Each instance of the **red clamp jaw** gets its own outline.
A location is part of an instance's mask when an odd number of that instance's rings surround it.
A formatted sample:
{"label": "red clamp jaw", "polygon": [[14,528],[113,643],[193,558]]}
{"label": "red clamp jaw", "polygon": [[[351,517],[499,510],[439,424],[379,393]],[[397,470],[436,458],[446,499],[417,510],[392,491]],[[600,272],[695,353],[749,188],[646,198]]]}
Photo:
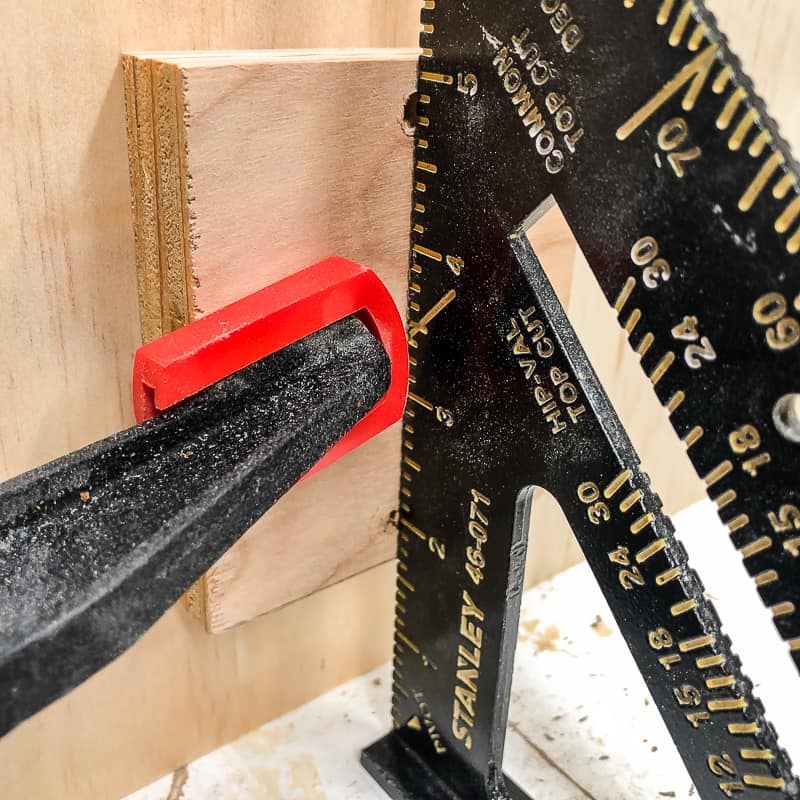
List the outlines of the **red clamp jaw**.
{"label": "red clamp jaw", "polygon": [[382,344],[391,361],[391,379],[389,391],[376,405],[308,474],[314,474],[375,436],[399,420],[405,408],[409,369],[405,325],[387,288],[372,271],[342,258],[332,257],[236,302],[143,347],[136,354],[133,377],[133,400],[137,422],[149,419],[228,376],[307,336],[349,316],[356,315]]}

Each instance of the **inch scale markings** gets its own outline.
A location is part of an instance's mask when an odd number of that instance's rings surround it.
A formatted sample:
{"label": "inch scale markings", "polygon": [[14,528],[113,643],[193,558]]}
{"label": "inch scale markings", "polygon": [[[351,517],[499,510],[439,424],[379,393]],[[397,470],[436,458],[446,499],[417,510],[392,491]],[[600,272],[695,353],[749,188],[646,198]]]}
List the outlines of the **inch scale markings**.
{"label": "inch scale markings", "polygon": [[[554,1],[467,0],[455,4],[442,0],[423,5],[420,105],[411,246],[409,338],[412,368],[402,471],[393,714],[395,731],[364,753],[365,765],[392,797],[402,800],[438,797],[525,798],[497,769],[501,765],[531,485],[543,485],[560,501],[701,796],[800,797],[800,787],[692,569],[536,260],[519,224],[554,194],[577,237],[588,259],[718,507],[759,588],[770,592],[772,614],[778,623],[795,618],[794,599],[775,599],[774,590],[791,591],[783,538],[763,529],[767,498],[780,526],[794,519],[778,502],[792,467],[766,418],[741,417],[731,403],[729,428],[719,429],[720,410],[699,414],[697,400],[711,373],[720,386],[737,368],[717,330],[686,303],[696,290],[698,272],[676,261],[693,231],[661,219],[657,241],[642,210],[613,195],[614,185],[639,198],[657,194],[663,204],[684,182],[715,169],[723,152],[735,161],[740,187],[709,212],[741,250],[753,246],[727,220],[732,208],[789,257],[800,251],[800,212],[794,164],[700,2],[621,3],[618,10],[566,12]],[[797,355],[792,313],[800,310],[800,297],[772,281],[774,266],[745,264],[755,278],[735,283],[753,325],[741,359],[758,364],[750,352]],[[596,82],[629,24],[661,40],[652,60],[664,85],[647,98],[649,79],[638,70],[632,87],[608,87]],[[790,372],[758,376],[758,386],[792,388]],[[652,170],[654,146],[658,171],[652,186],[639,186]],[[614,208],[619,220],[602,219],[601,208]],[[800,637],[786,637],[793,652],[800,650]],[[718,284],[720,298],[733,280]],[[447,409],[427,398],[446,399]]]}

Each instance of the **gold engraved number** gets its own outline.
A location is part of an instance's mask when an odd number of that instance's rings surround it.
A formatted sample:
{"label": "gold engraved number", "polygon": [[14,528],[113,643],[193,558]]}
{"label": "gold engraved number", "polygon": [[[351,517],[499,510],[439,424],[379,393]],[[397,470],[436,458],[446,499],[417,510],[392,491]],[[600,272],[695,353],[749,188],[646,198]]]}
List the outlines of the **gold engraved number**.
{"label": "gold engraved number", "polygon": [[729,435],[729,443],[734,453],[739,454],[743,454],[751,450],[757,449],[761,443],[761,438],[756,428],[751,425],[746,425]]}
{"label": "gold engraved number", "polygon": [[[729,443],[733,452],[738,455],[743,455],[760,448],[762,441],[758,431],[753,425],[745,425],[729,435]],[[765,451],[752,457],[742,464],[742,469],[753,477],[757,476],[759,468],[771,462],[771,455]]]}
{"label": "gold engraved number", "polygon": [[698,328],[698,318],[693,316],[685,316],[683,321],[672,329],[672,337],[678,340],[696,343],[687,346],[684,356],[687,364],[690,368],[696,370],[701,368],[704,362],[713,362],[717,360],[717,355],[708,337],[701,337]]}
{"label": "gold engraved number", "polygon": [[676,117],[664,123],[659,131],[657,139],[659,148],[667,154],[667,160],[678,178],[682,178],[686,175],[684,164],[702,157],[702,150],[699,146],[684,147],[689,136],[688,124],[684,118]]}
{"label": "gold engraved number", "polygon": [[609,560],[614,563],[624,566],[630,566],[630,549],[621,545],[616,551],[613,551],[608,554]]}
{"label": "gold engraved number", "polygon": [[428,545],[431,552],[438,556],[440,560],[444,561],[446,558],[446,547],[444,544],[434,537],[429,537],[428,541]]}
{"label": "gold engraved number", "polygon": [[619,546],[615,551],[608,553],[608,557],[611,562],[629,568],[621,570],[618,576],[620,583],[626,591],[631,591],[637,586],[644,586],[646,582],[639,568],[631,565],[629,549],[623,546]]}
{"label": "gold engraved number", "polygon": [[449,429],[455,426],[455,417],[451,411],[441,406],[437,406],[435,410],[437,421]]}
{"label": "gold engraved number", "polygon": [[[783,351],[795,347],[800,341],[800,322],[795,318],[788,316],[788,302],[782,294],[774,292],[764,295],[754,304],[753,317],[758,324],[768,328],[766,335],[767,344],[772,350]],[[794,301],[795,310],[800,311],[800,294]]]}
{"label": "gold engraved number", "polygon": [[716,775],[721,777],[726,774],[732,776],[736,776],[736,770],[731,755],[724,753],[721,755],[713,755],[708,758],[708,765],[711,772]]}
{"label": "gold engraved number", "polygon": [[487,566],[482,550],[483,546],[488,540],[489,517],[481,509],[482,505],[488,508],[491,506],[491,500],[477,490],[473,489],[470,506],[470,519],[468,530],[475,544],[467,548],[467,562],[465,567],[473,582],[476,586],[480,584],[484,577],[483,569]]}
{"label": "gold engraved number", "polygon": [[446,258],[446,263],[455,276],[460,277],[465,265],[465,261],[461,258],[457,256],[448,255]]}
{"label": "gold engraved number", "polygon": [[694,707],[701,705],[702,701],[702,695],[699,689],[689,684],[685,684],[678,688],[673,689],[674,695],[679,705],[685,707],[689,706]]}
{"label": "gold engraved number", "polygon": [[472,73],[468,73],[458,72],[458,91],[463,94],[473,97],[477,95],[479,87],[477,76]]}
{"label": "gold engraved number", "polygon": [[[768,512],[768,518],[772,526],[776,533],[785,533],[795,531],[800,531],[800,509],[793,505],[787,504],[780,507],[779,512]],[[800,536],[784,541],[784,549],[795,557],[800,557]]]}
{"label": "gold engraved number", "polygon": [[645,585],[646,581],[639,568],[634,566],[627,570],[622,570],[619,575],[619,579],[622,586],[628,591],[632,591],[637,586],[641,587]]}
{"label": "gold engraved number", "polygon": [[[699,707],[702,703],[702,694],[698,688],[689,684],[683,684],[681,687],[673,689],[674,696],[679,705],[683,707]],[[696,729],[700,727],[700,723],[708,720],[710,715],[706,712],[693,712],[685,715],[688,722]]]}
{"label": "gold engraved number", "polygon": [[672,275],[672,269],[668,261],[663,258],[659,258],[659,244],[653,236],[645,236],[634,244],[631,251],[631,259],[635,265],[643,268],[643,282],[646,288],[653,290],[658,288],[660,284],[668,282]]}
{"label": "gold engraved number", "polygon": [[[684,684],[680,687],[673,689],[674,696],[679,705],[683,707],[699,707],[702,702],[701,691],[691,684]],[[667,651],[673,648],[675,643],[672,634],[664,628],[659,628],[649,633],[649,641],[651,648],[657,651]],[[658,659],[666,671],[671,671],[673,665],[681,662],[681,655],[677,653],[668,653]],[[695,728],[699,728],[701,722],[708,720],[710,715],[706,712],[693,712],[685,715],[688,722]]]}
{"label": "gold engraved number", "polygon": [[[720,755],[712,755],[708,757],[707,762],[709,770],[715,775],[719,777],[737,777],[737,770],[732,758],[727,752]],[[719,785],[720,790],[728,797],[733,797],[735,793],[746,792],[746,787],[742,782],[736,782],[726,782]]]}
{"label": "gold engraved number", "polygon": [[659,650],[671,648],[675,642],[669,631],[662,627],[650,632],[648,637],[651,647],[655,650]]}
{"label": "gold engraved number", "polygon": [[773,527],[776,532],[785,532],[793,530],[800,530],[800,509],[792,505],[786,505],[782,506],[777,514],[774,512],[769,512],[768,517]]}
{"label": "gold engraved number", "polygon": [[[653,650],[660,651],[669,650],[674,647],[674,639],[671,633],[667,629],[660,627],[650,632],[648,636],[650,646]],[[666,671],[671,671],[673,665],[681,661],[681,655],[677,653],[671,653],[660,657],[659,661]]]}
{"label": "gold engraved number", "polygon": [[587,511],[587,516],[592,524],[598,525],[611,519],[611,512],[609,507],[605,502],[599,501],[600,495],[599,487],[595,483],[587,482],[580,485],[578,489],[578,496],[581,501],[588,506]]}

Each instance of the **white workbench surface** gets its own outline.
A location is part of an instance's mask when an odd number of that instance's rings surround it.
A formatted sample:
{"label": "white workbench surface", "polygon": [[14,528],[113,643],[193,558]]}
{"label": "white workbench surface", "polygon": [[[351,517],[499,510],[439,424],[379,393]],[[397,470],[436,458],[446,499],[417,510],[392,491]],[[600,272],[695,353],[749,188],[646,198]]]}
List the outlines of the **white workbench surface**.
{"label": "white workbench surface", "polygon": [[[538,800],[654,800],[697,796],[587,566],[581,565],[524,595],[505,760],[505,771]],[[390,730],[390,668],[388,664],[373,673],[362,676],[132,796],[130,800],[385,800],[385,796],[358,764],[359,751]],[[744,652],[732,621],[747,622],[762,610],[751,602],[754,594],[734,552],[727,568],[718,568],[720,548],[712,545],[716,538],[726,535],[709,504],[701,504],[675,519],[679,531],[719,610],[787,747],[797,755],[798,725],[786,703],[769,703],[770,689],[791,680],[797,697],[797,677],[791,668],[774,675],[775,665],[789,667],[784,648],[764,625],[769,642],[750,642],[752,654]],[[704,560],[715,565],[703,570]]]}

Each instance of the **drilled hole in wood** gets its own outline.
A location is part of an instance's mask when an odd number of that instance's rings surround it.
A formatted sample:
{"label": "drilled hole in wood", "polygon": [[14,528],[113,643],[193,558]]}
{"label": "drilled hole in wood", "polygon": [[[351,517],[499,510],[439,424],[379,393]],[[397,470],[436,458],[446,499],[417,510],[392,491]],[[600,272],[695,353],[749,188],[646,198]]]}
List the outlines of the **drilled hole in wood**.
{"label": "drilled hole in wood", "polygon": [[405,105],[402,126],[404,132],[407,136],[411,137],[415,135],[419,119],[418,108],[420,97],[420,92],[413,92],[407,99]]}

